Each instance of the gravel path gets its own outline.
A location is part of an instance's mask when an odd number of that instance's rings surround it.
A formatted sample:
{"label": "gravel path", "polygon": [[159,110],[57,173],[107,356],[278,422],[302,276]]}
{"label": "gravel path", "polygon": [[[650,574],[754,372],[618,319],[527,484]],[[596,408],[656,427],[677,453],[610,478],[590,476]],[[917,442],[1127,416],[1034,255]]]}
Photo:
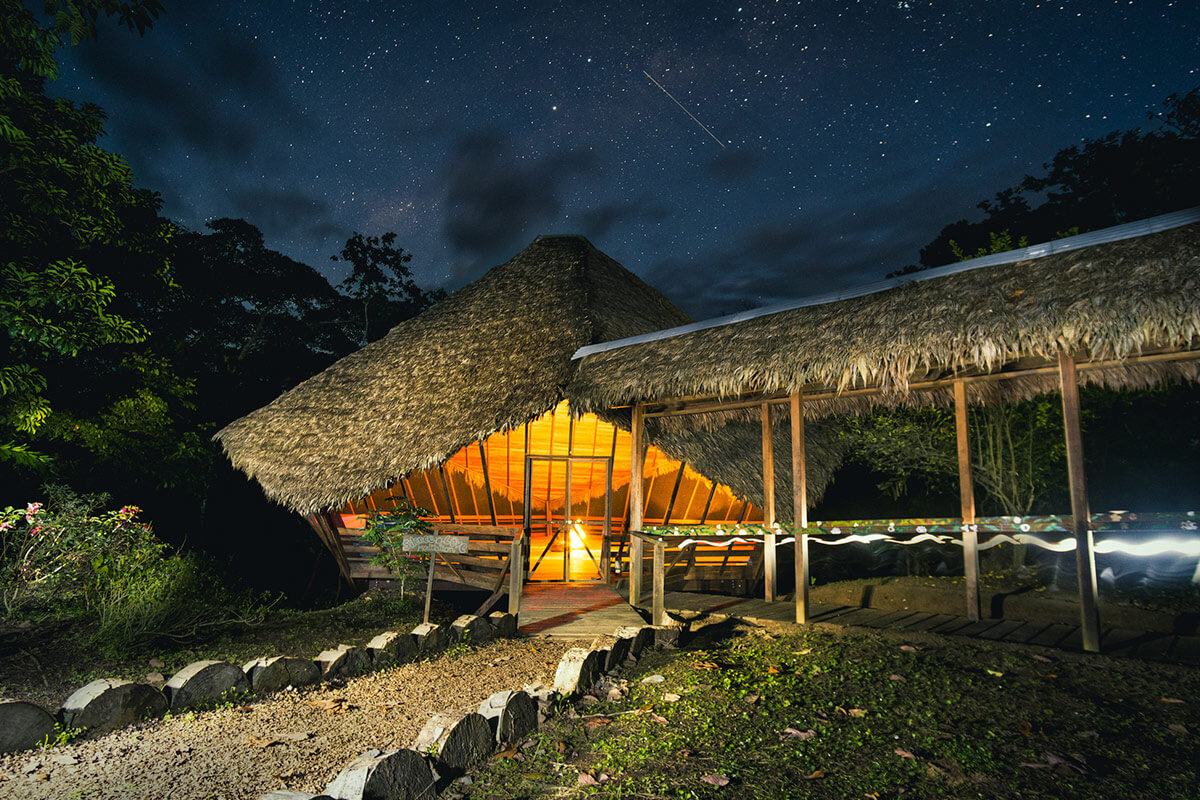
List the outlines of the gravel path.
{"label": "gravel path", "polygon": [[92,740],[81,740],[51,749],[0,757],[0,798],[60,800],[116,800],[193,799],[249,800],[281,787],[319,793],[350,760],[368,748],[407,748],[433,713],[475,707],[490,694],[537,681],[550,683],[562,654],[572,646],[591,646],[591,642],[527,639],[498,641],[456,657],[441,656],[427,663],[405,665],[335,684],[282,692],[268,699],[233,708],[190,713],[145,723]]}

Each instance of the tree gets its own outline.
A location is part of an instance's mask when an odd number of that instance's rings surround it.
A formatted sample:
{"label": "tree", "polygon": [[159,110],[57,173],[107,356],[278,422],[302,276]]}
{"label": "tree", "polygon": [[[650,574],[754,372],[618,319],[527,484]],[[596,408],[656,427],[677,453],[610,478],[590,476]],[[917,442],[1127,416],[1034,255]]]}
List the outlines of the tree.
{"label": "tree", "polygon": [[119,289],[111,276],[96,268],[94,254],[106,247],[149,259],[155,266],[144,278],[164,284],[169,283],[166,250],[172,232],[169,223],[130,227],[130,219],[157,219],[158,201],[153,194],[134,188],[125,162],[95,144],[103,129],[104,113],[96,106],[47,97],[44,84],[57,76],[56,51],[67,37],[73,44],[95,35],[97,18],[103,15],[143,33],[162,10],[158,1],[118,2],[111,0],[63,0],[46,4],[53,21],[43,24],[16,0],[0,0],[0,220],[0,362],[0,459],[24,467],[47,464],[48,457],[30,447],[30,440],[51,416],[49,368],[107,346],[136,344],[146,339],[145,327],[111,309]]}
{"label": "tree", "polygon": [[[1160,124],[1157,130],[1114,131],[1105,136],[1059,150],[1038,175],[1027,175],[1018,186],[1007,188],[977,205],[987,217],[979,222],[958,221],[944,227],[937,238],[921,249],[920,259],[925,268],[947,264],[959,257],[951,243],[955,243],[962,253],[991,249],[989,237],[999,231],[1011,231],[1013,236],[1033,242],[1049,241],[1072,229],[1076,232],[1104,228],[1200,204],[1200,86],[1181,97],[1172,93],[1164,102],[1165,111],[1149,116]],[[905,268],[903,274],[920,268]]]}
{"label": "tree", "polygon": [[360,345],[378,339],[400,321],[415,315],[445,296],[441,290],[426,292],[418,287],[407,264],[412,261],[412,255],[395,246],[396,233],[388,232],[380,236],[366,236],[355,231],[338,255],[330,260],[348,262],[351,266],[351,274],[338,284],[338,289],[350,297],[357,306],[360,322],[352,325]]}

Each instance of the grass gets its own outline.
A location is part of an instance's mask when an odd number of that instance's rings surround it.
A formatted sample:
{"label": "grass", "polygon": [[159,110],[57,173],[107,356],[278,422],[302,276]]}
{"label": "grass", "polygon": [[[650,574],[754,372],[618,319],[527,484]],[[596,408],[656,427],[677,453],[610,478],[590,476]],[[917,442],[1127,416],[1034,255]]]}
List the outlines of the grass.
{"label": "grass", "polygon": [[[43,628],[38,626],[11,633],[4,653],[0,655],[0,695],[30,700],[53,710],[70,692],[97,678],[143,679],[152,671],[168,676],[194,661],[216,658],[240,665],[259,657],[279,655],[314,657],[322,650],[343,643],[361,645],[382,631],[409,628],[421,621],[423,599],[410,595],[404,598],[391,591],[369,592],[334,608],[309,611],[272,609],[263,622],[252,625],[233,624],[215,632],[201,643],[160,645],[124,659],[105,658],[87,645],[93,628],[87,625],[73,625],[60,620]],[[440,606],[435,597],[433,618],[447,623],[458,614]]]}
{"label": "grass", "polygon": [[[472,798],[510,798],[593,794],[607,798],[925,798],[1164,798],[1200,798],[1200,726],[1193,721],[1200,698],[1200,670],[1021,647],[884,633],[809,631],[775,637],[722,624],[677,651],[650,651],[620,676],[629,681],[626,697],[580,706],[548,723],[526,746],[491,760],[476,777],[467,795]],[[664,676],[661,683],[640,683],[652,673]]]}

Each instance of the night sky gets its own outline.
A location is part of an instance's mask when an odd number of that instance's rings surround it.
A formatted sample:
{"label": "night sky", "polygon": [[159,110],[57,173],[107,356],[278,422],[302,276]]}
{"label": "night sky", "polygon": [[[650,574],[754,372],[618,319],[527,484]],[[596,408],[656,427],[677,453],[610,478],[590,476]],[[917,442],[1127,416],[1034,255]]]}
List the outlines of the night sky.
{"label": "night sky", "polygon": [[580,233],[699,318],[865,283],[918,259],[918,249],[956,218],[981,218],[974,204],[1019,181],[1065,146],[1115,130],[1143,126],[1165,97],[1200,85],[1200,2],[966,2],[913,2],[415,3],[389,8],[371,3],[167,2],[166,13],[144,39],[104,24],[99,40],[64,53],[65,70],[52,92],[101,104],[109,114],[107,145],[130,160],[137,183],[162,193],[166,215],[195,230],[216,216],[243,217],[263,229],[268,245],[340,279],[346,267],[329,261],[351,232],[397,232],[420,284],[455,289],[505,260],[540,233]]}

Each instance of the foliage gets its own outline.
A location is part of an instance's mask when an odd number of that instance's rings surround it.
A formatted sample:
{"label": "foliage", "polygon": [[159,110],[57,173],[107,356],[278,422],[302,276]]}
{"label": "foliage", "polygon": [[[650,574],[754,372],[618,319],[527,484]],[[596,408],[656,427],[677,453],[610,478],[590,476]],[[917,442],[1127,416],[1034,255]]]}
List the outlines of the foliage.
{"label": "foliage", "polygon": [[93,643],[109,656],[161,640],[183,641],[195,638],[202,630],[233,623],[260,621],[268,606],[248,595],[234,595],[223,588],[218,577],[190,554],[173,554],[155,538],[150,525],[137,520],[140,509],[132,505],[109,511],[100,510],[109,501],[106,495],[78,495],[64,486],[47,486],[48,503],[30,503],[23,509],[7,507],[0,517],[0,586],[6,618],[28,613],[96,618],[98,626]]}
{"label": "foliage", "polygon": [[[985,406],[971,409],[969,416],[973,476],[976,486],[986,494],[980,510],[1016,516],[1047,509],[1048,502],[1056,501],[1065,483],[1065,457],[1060,414],[1052,396],[1045,395],[1008,406]],[[879,487],[897,498],[906,493],[910,479],[919,476],[935,487],[945,488],[956,483],[958,468],[954,412],[950,409],[927,407],[916,409],[881,410],[843,422],[842,436],[851,442],[851,456],[889,476]]]}
{"label": "foliage", "polygon": [[430,520],[431,512],[416,506],[407,499],[402,499],[394,510],[388,511],[376,511],[369,514],[362,536],[379,550],[369,563],[385,566],[392,575],[400,580],[400,596],[403,597],[406,581],[411,577],[421,576],[428,565],[428,555],[421,553],[403,551],[403,539],[406,534],[428,535],[434,533]]}
{"label": "foliage", "polygon": [[363,345],[380,337],[398,322],[414,315],[443,297],[443,291],[424,292],[415,282],[408,264],[413,256],[395,245],[396,233],[388,232],[378,236],[367,236],[355,231],[338,255],[330,258],[334,261],[343,261],[351,264],[351,274],[337,286],[360,307],[361,324],[354,326],[359,345]]}
{"label": "foliage", "polygon": [[65,0],[47,5],[53,21],[43,24],[17,0],[1,0],[0,14],[0,219],[0,360],[0,436],[13,441],[0,448],[0,456],[26,464],[47,459],[27,446],[29,438],[45,423],[51,411],[46,366],[105,346],[137,344],[146,338],[145,327],[112,309],[118,288],[111,275],[97,267],[96,252],[112,247],[133,258],[148,256],[153,268],[143,279],[167,281],[165,250],[172,229],[165,221],[155,223],[158,198],[134,188],[125,161],[97,146],[105,118],[99,107],[47,96],[44,82],[57,76],[55,52],[66,36],[74,43],[94,35],[98,16],[114,17],[128,28],[144,31],[162,9],[157,0],[118,2],[111,0]]}

